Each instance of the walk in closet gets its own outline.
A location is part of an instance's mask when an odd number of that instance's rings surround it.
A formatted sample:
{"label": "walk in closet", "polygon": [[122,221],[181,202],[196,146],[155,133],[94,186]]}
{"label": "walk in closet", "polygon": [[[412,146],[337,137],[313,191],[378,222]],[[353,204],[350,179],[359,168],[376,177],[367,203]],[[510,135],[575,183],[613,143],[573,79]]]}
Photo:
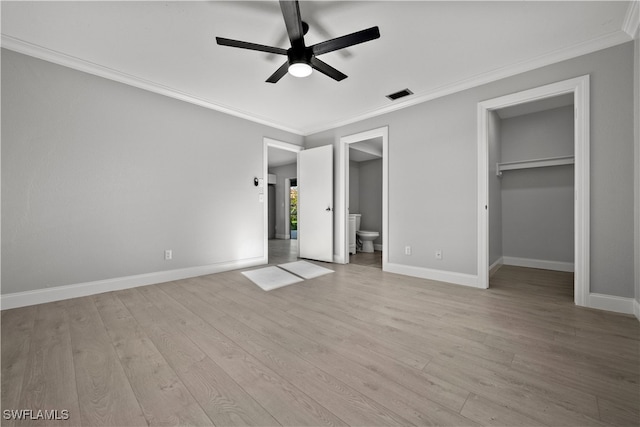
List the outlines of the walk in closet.
{"label": "walk in closet", "polygon": [[573,272],[574,258],[574,109],[572,94],[569,94],[492,111],[489,122],[489,263],[493,271],[502,264]]}

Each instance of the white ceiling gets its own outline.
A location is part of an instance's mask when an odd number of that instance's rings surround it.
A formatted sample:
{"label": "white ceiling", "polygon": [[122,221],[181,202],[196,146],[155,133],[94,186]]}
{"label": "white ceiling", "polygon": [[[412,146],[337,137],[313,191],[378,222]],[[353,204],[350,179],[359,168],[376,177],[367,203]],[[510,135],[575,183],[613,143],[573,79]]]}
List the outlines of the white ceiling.
{"label": "white ceiling", "polygon": [[349,161],[362,162],[382,158],[383,154],[383,141],[382,137],[378,137],[349,144]]}
{"label": "white ceiling", "polygon": [[541,99],[496,110],[496,112],[501,119],[505,119],[519,116],[553,109],[575,104],[574,103],[574,94],[572,93],[565,94]]}
{"label": "white ceiling", "polygon": [[277,167],[290,164],[297,162],[297,153],[295,152],[270,146],[268,149],[268,156],[267,154],[269,168]]}
{"label": "white ceiling", "polygon": [[[284,25],[277,2],[208,1],[194,2],[114,2],[3,2],[2,6],[2,46],[11,49],[300,134],[305,135],[380,114],[530,69],[628,41],[637,26],[638,6],[622,1],[587,2],[527,1],[506,2],[416,1],[301,1],[302,18],[311,25],[305,41],[309,45],[376,25],[380,27],[381,39],[324,55],[320,58],[350,77],[339,83],[317,72],[301,80],[288,75],[275,85],[263,82],[285,61],[282,56],[220,46],[215,43],[215,36],[289,48]],[[384,96],[408,87],[415,94],[394,102]]]}

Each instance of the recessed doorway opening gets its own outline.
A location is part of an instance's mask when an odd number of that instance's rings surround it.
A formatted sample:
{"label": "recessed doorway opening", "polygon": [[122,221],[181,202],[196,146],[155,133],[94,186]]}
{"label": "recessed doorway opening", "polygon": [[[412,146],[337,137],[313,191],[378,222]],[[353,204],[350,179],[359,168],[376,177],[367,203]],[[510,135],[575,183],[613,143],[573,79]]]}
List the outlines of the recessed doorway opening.
{"label": "recessed doorway opening", "polygon": [[302,147],[264,137],[264,169],[263,173],[264,181],[269,185],[265,188],[264,207],[264,222],[265,226],[264,241],[265,261],[269,264],[296,260],[298,255],[297,239],[292,239],[291,214],[291,186],[297,186],[297,157]]}
{"label": "recessed doorway opening", "polygon": [[[496,218],[497,203],[490,195],[490,178],[507,170],[544,167],[573,164],[573,243],[574,301],[576,305],[587,306],[589,292],[589,130],[589,75],[572,79],[478,103],[478,288],[489,288],[489,282],[491,251],[490,246],[490,218]],[[491,155],[492,133],[495,133],[496,114],[500,111],[528,108],[533,105],[565,98],[567,94],[573,102],[573,156],[564,155],[504,163],[495,160],[495,155]]]}
{"label": "recessed doorway opening", "polygon": [[[340,138],[341,140],[341,183],[339,188],[342,193],[342,208],[338,220],[342,262],[346,264],[351,262],[385,269],[389,259],[388,246],[388,126]],[[358,232],[358,223],[361,224]]]}

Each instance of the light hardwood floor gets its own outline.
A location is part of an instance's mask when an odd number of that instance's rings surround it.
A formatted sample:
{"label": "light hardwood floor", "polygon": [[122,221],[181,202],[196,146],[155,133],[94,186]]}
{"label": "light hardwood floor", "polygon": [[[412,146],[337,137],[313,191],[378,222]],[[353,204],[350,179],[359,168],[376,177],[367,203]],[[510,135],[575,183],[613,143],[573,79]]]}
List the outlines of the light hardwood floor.
{"label": "light hardwood floor", "polygon": [[[503,266],[493,278],[488,291],[400,276],[362,265],[331,265],[335,273],[265,293],[236,271],[2,312],[2,409],[65,409],[70,411],[70,420],[49,422],[53,425],[301,425],[497,425],[602,426],[639,424],[639,323],[634,317],[575,307],[571,295],[571,274]],[[45,421],[22,423],[3,420],[2,425],[45,425]]]}

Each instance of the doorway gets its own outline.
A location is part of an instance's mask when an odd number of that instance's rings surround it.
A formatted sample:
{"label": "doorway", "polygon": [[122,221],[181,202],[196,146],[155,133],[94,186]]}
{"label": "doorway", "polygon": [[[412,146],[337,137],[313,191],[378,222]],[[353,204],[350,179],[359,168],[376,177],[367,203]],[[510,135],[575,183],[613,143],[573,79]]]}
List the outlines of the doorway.
{"label": "doorway", "polygon": [[[572,95],[574,108],[574,177],[575,195],[573,204],[574,228],[574,301],[576,305],[586,306],[589,292],[589,76],[584,76],[481,102],[478,106],[478,276],[478,288],[489,288],[489,261],[490,257],[489,240],[489,216],[493,206],[489,198],[490,140],[492,116],[498,110],[527,104],[568,94]],[[561,162],[567,159],[535,159],[544,162]],[[537,166],[549,166],[548,163]]]}
{"label": "doorway", "polygon": [[[353,249],[353,237],[349,226],[350,214],[360,214],[356,210],[360,211],[360,203],[356,206],[351,206],[355,198],[350,194],[355,188],[352,181],[356,177],[350,177],[351,173],[355,168],[351,158],[360,159],[365,162],[374,161],[370,166],[374,173],[365,175],[365,177],[381,175],[381,202],[372,200],[372,205],[381,207],[379,211],[377,207],[365,217],[359,217],[365,226],[360,228],[366,231],[365,227],[378,229],[369,231],[380,232],[373,242],[373,248],[381,251],[381,268],[385,270],[389,259],[388,228],[388,126],[340,138],[341,155],[340,168],[340,183],[339,187],[341,207],[338,217],[338,233],[341,261],[345,264],[350,263],[350,253]],[[381,172],[377,172],[377,159],[379,159]],[[377,264],[377,260],[371,260],[373,264]],[[350,221],[355,222],[353,216]],[[355,147],[356,151],[352,151]]]}
{"label": "doorway", "polygon": [[297,177],[297,156],[302,147],[268,138],[263,138],[263,176],[269,185],[264,202],[264,222],[265,226],[264,243],[265,263],[272,263],[286,262],[297,259],[298,251],[297,240],[291,240],[290,213],[290,191],[291,183],[296,183]]}
{"label": "doorway", "polygon": [[285,223],[288,227],[288,234],[290,239],[297,240],[298,220],[297,209],[298,211],[298,195],[297,178],[292,178],[287,180],[288,185],[286,187],[288,203],[285,206]]}

